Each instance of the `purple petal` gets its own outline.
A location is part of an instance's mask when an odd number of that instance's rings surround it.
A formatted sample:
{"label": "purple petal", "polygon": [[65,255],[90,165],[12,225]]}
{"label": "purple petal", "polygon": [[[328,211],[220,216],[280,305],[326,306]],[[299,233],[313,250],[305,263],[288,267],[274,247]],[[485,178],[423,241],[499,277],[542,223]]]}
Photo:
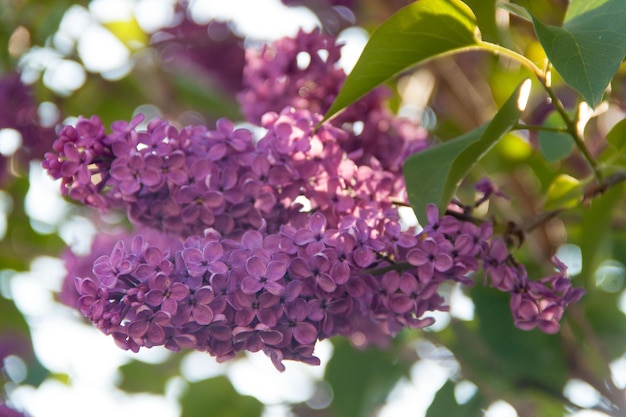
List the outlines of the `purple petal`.
{"label": "purple petal", "polygon": [[317,335],[318,335],[316,327],[313,324],[304,322],[305,323],[300,323],[296,325],[293,332],[293,336],[299,343],[307,345],[312,344],[317,340]]}
{"label": "purple petal", "polygon": [[192,311],[192,315],[194,319],[198,324],[203,325],[207,325],[213,321],[214,314],[211,308],[206,305],[202,304],[196,304]]}
{"label": "purple petal", "polygon": [[256,256],[252,256],[247,260],[246,265],[246,272],[250,275],[254,277],[265,277],[267,270],[267,266],[265,262],[260,257]]}
{"label": "purple petal", "polygon": [[276,281],[284,277],[286,273],[287,269],[287,265],[285,262],[277,261],[271,261],[267,266],[266,278],[270,281]]}
{"label": "purple petal", "polygon": [[437,271],[442,272],[444,272],[450,269],[453,265],[453,260],[448,254],[442,253],[444,254],[438,254],[435,259],[434,263],[434,267]]}
{"label": "purple petal", "polygon": [[254,294],[263,288],[263,287],[262,283],[258,280],[252,277],[245,277],[242,281],[241,286],[241,290],[246,294]]}
{"label": "purple petal", "polygon": [[175,283],[171,286],[170,291],[170,298],[171,298],[177,301],[180,301],[186,298],[190,293],[189,287],[181,283]]}

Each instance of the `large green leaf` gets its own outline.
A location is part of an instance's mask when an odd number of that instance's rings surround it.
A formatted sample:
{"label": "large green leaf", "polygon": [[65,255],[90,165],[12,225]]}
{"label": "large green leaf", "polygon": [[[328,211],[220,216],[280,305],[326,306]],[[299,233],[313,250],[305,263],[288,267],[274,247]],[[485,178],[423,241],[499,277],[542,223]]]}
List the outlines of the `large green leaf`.
{"label": "large green leaf", "polygon": [[[545,130],[540,130],[538,136],[540,150],[546,161],[553,162],[561,160],[570,155],[574,147],[574,142],[571,136],[564,132]],[[552,112],[543,123],[543,127],[554,128],[558,128],[563,126],[563,120],[557,112]]]}
{"label": "large green leaf", "polygon": [[519,330],[514,326],[509,303],[510,295],[501,292],[494,288],[489,288],[478,285],[471,290],[471,295],[475,305],[475,311],[478,324],[478,337],[485,345],[494,368],[494,372],[510,384],[512,389],[523,387],[552,393],[558,396],[568,378],[568,366],[562,340],[559,335],[551,335],[545,334],[538,330],[528,331]]}
{"label": "large green leaf", "polygon": [[385,351],[374,348],[369,348],[365,350],[356,350],[344,339],[334,339],[335,348],[333,356],[326,369],[325,379],[333,388],[334,397],[331,407],[337,417],[363,417],[372,415],[372,411],[384,403],[389,393],[401,377],[408,369],[408,364],[398,360],[397,355],[390,351]]}
{"label": "large green leaf", "polygon": [[481,415],[481,410],[484,406],[485,399],[478,393],[472,397],[469,401],[463,404],[458,404],[455,397],[455,383],[449,379],[446,383],[437,393],[426,414],[426,417],[447,417],[451,416],[458,417],[473,417]]}
{"label": "large green leaf", "polygon": [[533,22],[536,34],[548,57],[568,85],[579,92],[592,107],[596,107],[602,99],[604,91],[615,74],[626,53],[626,0],[572,0],[567,12],[564,23],[561,27],[544,24],[533,15]]}
{"label": "large green leaf", "polygon": [[624,198],[624,186],[621,184],[611,188],[603,195],[594,199],[591,204],[591,207],[583,212],[581,236],[579,244],[582,254],[582,268],[581,275],[589,288],[593,283],[593,273],[602,260],[610,254],[611,239],[606,238],[610,235],[612,228],[611,222],[618,204]]}
{"label": "large green leaf", "polygon": [[221,376],[191,384],[182,397],[180,401],[182,409],[181,417],[219,416],[220,417],[254,417],[261,416],[263,409],[263,404],[253,397],[240,395],[233,387],[229,380],[225,377]]}
{"label": "large green leaf", "polygon": [[127,392],[164,394],[167,380],[178,375],[180,362],[183,356],[182,354],[171,355],[164,363],[152,364],[134,360],[120,367],[119,369],[122,375],[122,379],[119,388]]}
{"label": "large green leaf", "polygon": [[456,139],[428,149],[413,155],[405,162],[404,173],[409,200],[419,220],[423,222],[426,218],[425,213],[426,206],[431,203],[437,205],[442,213],[452,198],[459,183],[467,174],[470,169],[505,135],[512,129],[519,119],[525,103],[520,103],[520,98],[525,102],[524,96],[529,85],[525,81],[517,88],[490,122]]}
{"label": "large green leaf", "polygon": [[417,64],[441,55],[469,48],[479,44],[480,36],[475,17],[470,8],[459,0],[421,0],[404,7],[374,31],[361,56],[345,82],[335,101],[325,116],[329,118],[377,86],[393,76]]}

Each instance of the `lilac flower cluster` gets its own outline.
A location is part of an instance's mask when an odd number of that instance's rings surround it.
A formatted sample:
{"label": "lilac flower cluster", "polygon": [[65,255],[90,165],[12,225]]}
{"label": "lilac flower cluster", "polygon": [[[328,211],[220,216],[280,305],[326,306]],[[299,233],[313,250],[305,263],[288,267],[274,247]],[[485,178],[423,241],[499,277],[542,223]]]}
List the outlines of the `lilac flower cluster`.
{"label": "lilac flower cluster", "polygon": [[245,60],[244,56],[243,39],[233,33],[228,23],[217,21],[211,21],[205,24],[196,23],[192,18],[184,2],[177,3],[172,26],[163,28],[152,36],[151,43],[159,53],[165,68],[174,72],[181,72],[185,74],[192,74],[196,78],[206,79],[211,85],[222,87],[228,92],[235,93],[242,88],[242,74]]}
{"label": "lilac flower cluster", "polygon": [[[265,112],[278,112],[286,106],[310,110],[317,113],[325,113],[336,97],[346,77],[345,71],[338,66],[341,46],[335,39],[315,31],[308,33],[300,31],[295,38],[283,38],[258,50],[250,49],[246,50],[246,65],[244,69],[244,89],[238,96],[244,114],[250,122],[259,122]],[[406,119],[396,117],[384,104],[390,93],[385,87],[379,87],[349,107],[330,122],[335,126],[345,131],[346,135],[337,140],[359,165],[381,165],[383,169],[396,173],[401,173],[403,161],[410,155],[428,146],[425,130]]]}
{"label": "lilac flower cluster", "polygon": [[[42,126],[38,113],[38,106],[31,88],[23,83],[19,73],[9,73],[0,77],[0,129],[9,128],[17,130],[21,134],[22,144],[14,155],[20,168],[27,168],[30,161],[34,159],[40,159],[55,139],[54,128]],[[7,161],[5,156],[0,155],[0,182],[4,182],[5,178]]]}
{"label": "lilac flower cluster", "polygon": [[0,417],[27,417],[27,415],[19,411],[18,411],[4,403],[0,400]]}
{"label": "lilac flower cluster", "polygon": [[[516,263],[501,240],[493,238],[490,223],[479,226],[448,214],[440,217],[435,206],[428,207],[428,222],[422,231],[401,229],[398,204],[408,204],[400,165],[409,152],[425,145],[422,134],[398,134],[396,122],[382,106],[380,90],[361,100],[332,123],[320,124],[329,96],[335,95],[344,73],[334,68],[340,49],[330,38],[301,32],[296,39],[279,41],[248,62],[247,81],[256,87],[241,94],[249,115],[261,123],[265,133],[257,140],[250,129],[237,128],[225,118],[218,121],[214,131],[202,126],[177,127],[162,119],[151,120],[141,129],[142,115],[129,122],[116,121],[108,134],[97,117],[79,119],[74,126],[65,126],[42,164],[52,177],[60,179],[64,195],[97,209],[121,208],[136,226],[160,231],[179,239],[143,235],[119,240],[110,251],[94,259],[91,273],[78,268],[84,260],[75,259],[70,270],[80,311],[126,350],[163,345],[170,350],[193,349],[208,352],[219,360],[228,360],[241,350],[266,352],[278,369],[284,369],[283,359],[319,363],[313,354],[316,341],[336,335],[363,335],[371,342],[383,340],[405,328],[421,328],[434,323],[428,312],[447,309],[437,290],[444,281],[472,284],[472,275],[482,267],[492,286],[511,295],[513,314],[517,327],[555,332],[566,305],[579,299],[582,291],[573,289],[564,266],[558,263],[558,275],[530,282],[524,269]],[[294,60],[300,51],[308,51],[311,62],[299,70]],[[500,193],[486,182],[479,187],[486,198]],[[365,126],[362,133],[352,129],[358,121]],[[264,83],[266,77],[277,82]]]}

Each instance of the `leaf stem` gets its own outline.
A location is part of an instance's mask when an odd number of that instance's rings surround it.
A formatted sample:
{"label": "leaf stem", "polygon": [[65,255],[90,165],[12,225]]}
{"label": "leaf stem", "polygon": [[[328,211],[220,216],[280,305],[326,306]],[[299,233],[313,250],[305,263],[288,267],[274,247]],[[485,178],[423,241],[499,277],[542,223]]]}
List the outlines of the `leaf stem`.
{"label": "leaf stem", "polygon": [[492,53],[498,55],[506,56],[511,59],[518,62],[524,66],[532,72],[538,79],[545,76],[543,70],[538,67],[535,63],[528,58],[523,55],[516,52],[510,49],[497,44],[494,44],[489,42],[481,41],[479,47]]}
{"label": "leaf stem", "polygon": [[545,70],[541,69],[532,61],[523,55],[503,46],[487,42],[481,41],[478,47],[495,54],[505,56],[518,62],[531,71],[542,85],[550,98],[553,105],[564,121],[566,125],[566,132],[570,134],[574,141],[593,171],[594,175],[600,184],[604,184],[604,178],[600,170],[597,162],[586,146],[579,132],[576,121],[578,114],[574,120],[569,116],[562,103],[556,95],[550,84],[549,78],[551,66],[549,62]]}
{"label": "leaf stem", "polygon": [[574,120],[571,118],[560,100],[552,88],[546,75],[550,70],[548,66],[547,72],[538,78],[550,98],[553,105],[565,123],[567,132],[573,139],[576,145],[581,152],[593,171],[594,175],[600,184],[604,184],[604,178],[602,173],[600,170],[597,162],[585,144],[577,126],[578,112]]}
{"label": "leaf stem", "polygon": [[515,130],[525,130],[542,131],[546,131],[564,133],[568,133],[568,132],[567,128],[554,127],[538,125],[516,124],[514,127]]}

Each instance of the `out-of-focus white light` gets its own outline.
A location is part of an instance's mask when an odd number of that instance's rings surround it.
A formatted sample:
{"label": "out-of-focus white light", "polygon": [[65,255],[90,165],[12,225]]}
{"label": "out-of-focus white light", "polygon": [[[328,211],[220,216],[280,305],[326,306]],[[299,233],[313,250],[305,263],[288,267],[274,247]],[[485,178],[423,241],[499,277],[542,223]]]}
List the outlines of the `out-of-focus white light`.
{"label": "out-of-focus white light", "polygon": [[22,142],[22,136],[20,132],[14,129],[10,128],[0,129],[0,154],[7,156],[13,155],[17,149],[21,146]]}
{"label": "out-of-focus white light", "polygon": [[60,112],[58,108],[54,103],[46,101],[41,103],[38,108],[37,111],[40,123],[44,127],[51,127],[55,125],[59,120]]}
{"label": "out-of-focus white light", "polygon": [[563,262],[568,268],[568,273],[570,276],[574,276],[578,274],[582,271],[582,253],[580,247],[576,245],[570,244],[567,244],[560,246],[556,253],[557,258]]}
{"label": "out-of-focus white light", "polygon": [[89,9],[93,16],[95,16],[100,22],[126,21],[132,18],[133,16],[132,6],[130,2],[126,0],[92,0],[89,5]]}
{"label": "out-of-focus white light", "polygon": [[466,295],[463,291],[461,285],[455,285],[452,290],[450,297],[450,315],[455,318],[463,320],[470,321],[474,319],[474,311],[475,307],[473,302],[471,298]]}
{"label": "out-of-focus white light", "polygon": [[352,27],[346,29],[339,34],[337,40],[338,43],[345,43],[341,50],[341,57],[338,64],[343,68],[346,73],[350,73],[358,60],[365,46],[369,39],[369,34],[365,29],[357,27]]}
{"label": "out-of-focus white light", "polygon": [[436,393],[446,381],[450,374],[450,370],[431,360],[420,360],[411,367],[410,380],[402,379],[393,389],[388,397],[387,404],[383,406],[378,417],[389,417],[406,416],[419,417],[424,416]]}
{"label": "out-of-focus white light", "polygon": [[153,0],[139,0],[136,4],[134,10],[137,21],[141,28],[148,33],[152,33],[165,26],[171,23],[174,15],[174,7],[176,3],[176,0],[164,0],[156,2]]}
{"label": "out-of-focus white light", "polygon": [[90,13],[85,7],[78,5],[74,5],[69,8],[65,12],[59,26],[59,32],[73,40],[79,39],[87,28],[93,23],[93,19]]}
{"label": "out-of-focus white light", "polygon": [[25,199],[25,210],[29,217],[36,222],[39,222],[50,225],[57,225],[67,214],[68,210],[68,204],[62,199],[60,195],[58,182],[52,180],[38,163],[31,163],[29,171],[29,175],[30,187]]}
{"label": "out-of-focus white light", "polygon": [[530,79],[526,79],[523,83],[520,89],[520,93],[518,97],[517,104],[517,106],[520,111],[524,111],[528,102],[529,96],[530,96],[531,88],[532,84]]}
{"label": "out-of-focus white light", "polygon": [[518,414],[514,407],[505,401],[500,400],[491,404],[487,409],[484,414],[485,417],[518,417]]}
{"label": "out-of-focus white light", "polygon": [[600,395],[594,388],[584,381],[576,379],[572,379],[568,381],[563,390],[563,394],[574,403],[582,407],[590,408],[598,404],[600,400]]}
{"label": "out-of-focus white light", "polygon": [[626,388],[626,354],[620,358],[610,363],[610,367],[612,375],[612,378],[617,387],[622,389]]}
{"label": "out-of-focus white light", "polygon": [[18,356],[14,355],[9,355],[4,358],[3,363],[3,370],[7,375],[14,383],[18,384],[22,382],[26,379],[27,373],[27,369],[26,365],[22,359]]}
{"label": "out-of-focus white light", "polygon": [[[294,36],[299,30],[310,31],[319,25],[319,21],[309,9],[298,7],[286,7],[278,0],[258,0],[254,1],[244,0],[195,0],[190,7],[193,19],[204,24],[212,19],[224,20],[232,20],[237,31],[251,38],[258,40],[274,40],[286,36]],[[242,10],[247,11],[242,14]]]}
{"label": "out-of-focus white light", "polygon": [[458,382],[455,386],[454,392],[455,398],[458,404],[464,404],[470,401],[474,397],[478,390],[477,386],[471,382],[466,380]]}
{"label": "out-of-focus white light", "polygon": [[109,31],[102,27],[97,25],[91,25],[85,31],[78,41],[77,50],[86,69],[93,72],[110,72],[127,66],[130,58],[130,53],[123,43]]}
{"label": "out-of-focus white light", "polygon": [[234,362],[227,368],[227,374],[237,391],[246,395],[251,395],[268,404],[280,404],[286,402],[302,402],[310,398],[314,391],[315,382],[323,377],[325,366],[332,352],[332,345],[327,341],[317,342],[315,353],[321,360],[321,366],[313,366],[299,362],[285,361],[286,371],[281,373],[277,371],[267,356],[260,352],[247,355],[247,359]]}
{"label": "out-of-focus white light", "polygon": [[220,364],[212,357],[203,352],[192,352],[185,355],[180,365],[181,373],[186,380],[192,383],[224,374],[229,364]]}
{"label": "out-of-focus white light", "polygon": [[626,277],[626,270],[624,266],[621,262],[614,260],[604,260],[595,272],[596,286],[607,292],[611,292],[612,293],[620,291],[623,287],[624,281]]}
{"label": "out-of-focus white light", "polygon": [[68,95],[82,86],[86,80],[86,74],[84,68],[77,62],[65,59],[62,59],[50,64],[44,72],[43,80],[45,85],[52,90],[61,95]]}

